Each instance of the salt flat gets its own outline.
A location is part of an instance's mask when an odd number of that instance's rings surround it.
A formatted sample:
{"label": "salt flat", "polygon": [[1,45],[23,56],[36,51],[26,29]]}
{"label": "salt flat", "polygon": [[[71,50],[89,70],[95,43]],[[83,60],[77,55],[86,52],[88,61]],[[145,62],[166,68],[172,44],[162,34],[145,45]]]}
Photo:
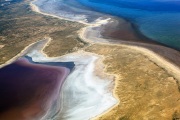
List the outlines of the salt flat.
{"label": "salt flat", "polygon": [[[95,54],[94,54],[82,51],[70,54],[60,57],[49,58],[44,55],[38,50],[35,49],[30,52],[29,52],[28,56],[32,57],[33,61],[38,62],[74,62],[75,66],[74,70],[73,71],[67,78],[61,90],[60,98],[56,102],[56,106],[53,106],[49,111],[43,118],[44,119],[54,119],[59,120],[57,119],[66,120],[82,120],[89,119],[98,115],[104,112],[110,108],[117,103],[117,101],[113,96],[112,91],[108,88],[112,88],[113,84],[113,77],[108,77],[112,79],[101,79],[101,77],[96,75],[95,73],[96,61],[102,57]],[[103,71],[102,69],[102,73],[103,75]]]}

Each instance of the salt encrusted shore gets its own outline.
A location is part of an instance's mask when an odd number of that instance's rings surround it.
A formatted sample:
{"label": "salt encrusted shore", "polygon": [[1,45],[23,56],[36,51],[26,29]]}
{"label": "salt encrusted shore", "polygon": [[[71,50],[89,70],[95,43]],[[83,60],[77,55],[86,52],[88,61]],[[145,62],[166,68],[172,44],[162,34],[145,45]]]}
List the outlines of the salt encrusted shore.
{"label": "salt encrusted shore", "polygon": [[[75,67],[71,74],[69,75],[65,81],[61,90],[61,95],[60,93],[57,103],[56,101],[56,106],[52,106],[55,108],[49,109],[49,110],[42,118],[42,120],[51,119],[57,119],[80,120],[89,119],[98,115],[102,113],[108,109],[113,106],[118,102],[113,96],[112,92],[107,89],[109,88],[113,88],[113,76],[109,75],[105,75],[108,76],[106,79],[102,79],[101,76],[97,76],[95,73],[95,67],[99,66],[96,61],[104,58],[103,57],[95,54],[82,51],[80,51],[62,56],[60,57],[53,57],[49,58],[44,54],[42,54],[42,46],[46,46],[47,42],[44,44],[39,43],[38,42],[39,46],[35,46],[39,49],[32,49],[27,55],[31,57],[32,57],[33,61],[38,62],[70,62],[74,61]],[[104,67],[100,65],[100,69]],[[102,75],[105,74],[102,70]],[[54,113],[58,113],[55,116]],[[92,100],[92,96],[94,96],[93,98]]]}

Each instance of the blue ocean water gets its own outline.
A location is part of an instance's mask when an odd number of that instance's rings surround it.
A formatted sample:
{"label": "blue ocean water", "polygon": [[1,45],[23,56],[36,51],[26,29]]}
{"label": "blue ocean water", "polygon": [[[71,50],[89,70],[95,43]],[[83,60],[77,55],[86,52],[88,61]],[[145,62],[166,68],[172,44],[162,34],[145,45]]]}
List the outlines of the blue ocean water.
{"label": "blue ocean water", "polygon": [[92,9],[96,11],[97,11],[117,16],[121,17],[126,19],[135,25],[142,34],[151,39],[176,49],[180,50],[180,0],[77,0],[79,3]]}

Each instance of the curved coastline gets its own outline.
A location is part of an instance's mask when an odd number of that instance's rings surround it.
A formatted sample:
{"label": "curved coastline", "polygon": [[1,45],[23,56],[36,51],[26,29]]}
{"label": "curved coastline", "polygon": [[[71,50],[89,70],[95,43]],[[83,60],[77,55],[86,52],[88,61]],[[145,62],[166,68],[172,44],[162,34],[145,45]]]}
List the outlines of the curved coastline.
{"label": "curved coastline", "polygon": [[[118,42],[112,40],[112,43],[111,40],[104,39],[103,38],[99,38],[99,36],[100,35],[98,34],[97,33],[94,37],[98,41],[98,38],[100,42],[92,42],[92,39],[85,37],[85,34],[88,34],[92,32],[93,31],[89,30],[91,28],[100,26],[101,22],[97,23],[99,24],[87,26],[84,30],[85,31],[79,31],[79,33],[82,37],[84,41],[85,40],[91,43],[92,44],[96,43],[99,44],[105,44],[114,46],[114,45],[118,46],[122,46],[129,47],[130,49],[139,51],[139,52],[144,54],[144,55],[148,56],[149,59],[153,61],[161,67],[167,70],[171,75],[173,71],[174,72],[176,73],[173,73],[176,79],[177,78],[179,80],[178,74],[179,68],[174,65],[170,63],[165,59],[160,56],[156,53],[155,53],[150,50],[146,51],[148,50],[146,48],[138,47],[139,45],[138,46],[135,42],[134,44],[128,43],[129,45],[125,45],[127,44],[127,42],[119,42],[124,45],[117,45],[120,43],[116,43]],[[43,47],[44,48],[39,47],[39,49],[41,52],[42,53],[48,58],[49,57],[45,54],[44,54],[43,50],[46,46],[49,42],[50,44],[51,38],[48,38],[48,42],[46,42],[46,45],[42,45]],[[24,55],[22,54],[21,54],[17,56],[13,59],[11,59],[12,61],[18,57],[19,56]],[[144,46],[144,47],[148,47],[148,44],[147,44],[145,45]],[[103,57],[99,59],[101,59],[102,62],[104,57]],[[107,23],[106,20],[102,23]],[[23,51],[27,49],[25,47],[25,49]],[[110,110],[109,108],[107,112]],[[102,43],[103,41],[104,40],[104,43]],[[168,64],[169,66],[165,65]],[[89,28],[89,29],[86,28],[90,27]],[[97,35],[99,35],[97,37],[96,35]],[[115,76],[117,75],[112,75]],[[53,17],[55,17],[54,15]],[[63,19],[62,17],[61,19]],[[79,54],[81,54],[80,52]],[[66,56],[65,54],[64,56]],[[115,94],[114,96],[116,96]],[[133,46],[130,46],[131,45]],[[175,72],[176,71],[178,72]],[[116,83],[115,84],[116,86]]]}
{"label": "curved coastline", "polygon": [[[136,43],[130,42],[126,42],[122,41],[118,42],[113,40],[113,39],[103,39],[100,33],[101,27],[102,26],[108,23],[112,19],[109,19],[101,21],[101,19],[99,19],[96,23],[96,24],[87,25],[85,29],[82,32],[80,29],[79,33],[83,40],[89,41],[89,42],[91,45],[96,44],[109,45],[113,47],[114,46],[121,46],[125,47],[134,51],[138,51],[139,54],[144,54],[149,59],[159,66],[167,71],[179,80],[179,69],[177,66],[170,63],[172,61],[168,61],[161,56],[160,55],[162,54],[157,54],[156,52],[152,52],[151,49],[147,51],[146,47],[147,48],[149,49],[149,46],[153,48],[157,48],[159,47],[158,45],[140,44],[140,45]],[[102,62],[105,58],[105,56],[99,56],[95,54],[89,53],[82,50],[68,55],[64,55],[63,57],[52,58],[55,59],[57,59],[56,60],[60,58],[63,59],[68,56],[70,57],[76,55],[82,55],[82,53],[91,56],[96,56],[100,59],[97,59]],[[43,49],[51,42],[51,38],[47,38],[43,43],[42,41],[41,47],[38,47],[38,49],[44,57],[45,56],[47,57],[45,58],[52,59],[45,54],[44,55]],[[29,49],[29,47],[27,47],[15,58],[11,59],[12,61],[18,57],[19,56],[21,56],[27,52],[23,53],[24,50]],[[113,90],[114,97],[118,100],[119,100],[116,96],[115,92]],[[99,115],[101,115],[110,111],[110,109],[106,109],[108,110]],[[116,79],[117,79],[116,77],[120,77],[115,75],[117,74],[109,74],[115,76],[115,80]],[[167,49],[167,48],[163,47],[161,47],[161,50]],[[39,59],[43,61],[45,60],[43,59]],[[115,82],[115,87],[117,85]],[[94,28],[98,28],[99,29],[94,29]],[[171,51],[171,49],[168,49],[169,50]],[[97,64],[95,61],[94,64],[95,62],[97,66]],[[91,41],[94,40],[96,41]],[[105,69],[107,68],[102,68]],[[105,73],[107,74],[106,71]],[[63,19],[62,17],[61,19]],[[118,81],[114,81],[116,82]],[[114,105],[113,107],[115,107]],[[93,31],[94,30],[96,31]],[[33,48],[33,45],[32,46]]]}
{"label": "curved coastline", "polygon": [[[33,43],[27,46],[18,54],[3,64],[0,65],[0,69],[1,68],[9,64],[10,64],[16,60],[20,57],[26,54],[27,52],[28,51],[36,44],[38,43],[36,42]],[[40,42],[40,41],[39,40],[39,42]]]}
{"label": "curved coastline", "polygon": [[[138,51],[146,56],[151,60],[157,64],[161,67],[163,68],[171,74],[172,74],[173,71],[178,71],[174,73],[173,72],[174,77],[179,80],[180,80],[180,71],[179,67],[175,66],[177,65],[169,62],[171,61],[169,61],[162,56],[156,53],[150,49],[148,49],[148,45],[153,48],[159,47],[161,47],[157,45],[153,45],[144,43],[128,42],[122,41],[118,42],[115,40],[99,38],[96,34],[90,34],[95,36],[87,37],[87,36],[91,31],[94,26],[89,26],[84,28],[79,32],[80,39],[81,38],[86,41],[92,43],[96,43],[100,44],[111,45],[122,46],[130,48],[130,49]],[[162,46],[162,49],[169,49]],[[171,48],[170,50],[172,50]],[[97,25],[98,27],[98,24]]]}
{"label": "curved coastline", "polygon": [[[125,41],[116,42],[112,40],[100,38],[96,35],[98,35],[100,34],[95,34],[95,36],[92,37],[96,39],[94,40],[93,40],[90,38],[85,37],[88,36],[86,35],[92,32],[91,29],[95,28],[93,27],[98,27],[102,25],[102,24],[106,24],[109,20],[108,18],[107,20],[103,20],[92,24],[86,23],[80,21],[80,23],[87,25],[86,27],[79,31],[79,36],[85,41],[91,44],[97,43],[98,44],[102,44],[116,46],[121,46],[126,47],[130,49],[138,51],[142,54],[146,56],[152,61],[162,68],[166,70],[169,74],[171,74],[178,80],[180,80],[180,71],[179,67],[178,67],[172,63],[169,63],[172,61],[169,61],[160,55],[154,52],[150,49],[148,48],[149,44],[145,44],[143,43],[139,44],[132,42],[123,42]],[[62,19],[68,20],[68,19],[45,13],[40,11],[37,6],[32,3],[34,2],[31,2],[31,4],[33,11],[46,15],[53,17],[56,17]],[[149,45],[152,47],[158,47],[160,46],[154,45]],[[164,49],[163,46],[162,49]],[[116,86],[116,81],[115,84]],[[72,19],[71,21],[73,21]],[[115,94],[114,96],[116,96]]]}

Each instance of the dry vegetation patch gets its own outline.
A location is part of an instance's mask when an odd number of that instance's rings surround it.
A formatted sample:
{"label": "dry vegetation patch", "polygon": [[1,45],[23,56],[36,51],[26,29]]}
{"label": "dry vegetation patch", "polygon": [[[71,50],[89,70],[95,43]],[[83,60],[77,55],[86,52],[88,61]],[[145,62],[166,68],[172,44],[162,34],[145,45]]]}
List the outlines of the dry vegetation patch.
{"label": "dry vegetation patch", "polygon": [[63,55],[69,52],[75,51],[78,49],[83,47],[86,43],[82,42],[77,35],[76,31],[83,27],[83,25],[75,22],[71,22],[50,17],[39,14],[32,11],[29,5],[30,0],[26,0],[21,2],[13,3],[10,5],[0,8],[0,45],[6,45],[1,49],[0,56],[0,64],[2,64],[10,59],[19,53],[27,46],[32,43],[42,39],[45,37],[50,37],[52,38],[52,42],[45,50],[46,53],[50,56],[58,56]]}

